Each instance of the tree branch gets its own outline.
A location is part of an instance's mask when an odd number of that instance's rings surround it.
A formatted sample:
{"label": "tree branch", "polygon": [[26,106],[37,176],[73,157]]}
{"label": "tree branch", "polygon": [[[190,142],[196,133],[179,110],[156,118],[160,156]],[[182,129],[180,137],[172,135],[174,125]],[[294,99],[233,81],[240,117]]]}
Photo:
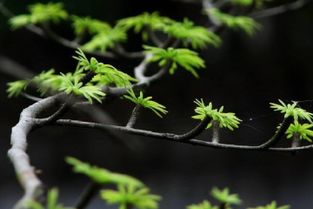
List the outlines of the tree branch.
{"label": "tree branch", "polygon": [[262,150],[286,152],[291,152],[310,149],[313,149],[313,145],[304,146],[300,147],[273,147],[278,141],[281,137],[285,129],[289,122],[288,120],[285,120],[279,130],[269,139],[264,143],[260,145],[251,146],[247,145],[238,145],[232,144],[216,143],[209,141],[205,141],[193,138],[203,132],[204,128],[204,124],[210,121],[203,121],[195,128],[188,132],[184,134],[179,135],[171,133],[165,133],[155,132],[147,130],[137,129],[120,126],[113,125],[109,125],[83,121],[66,119],[60,119],[54,122],[55,125],[66,125],[76,127],[94,128],[95,129],[106,130],[110,129],[136,135],[166,140],[174,142],[182,143],[201,146],[208,147],[223,149],[248,150]]}
{"label": "tree branch", "polygon": [[299,9],[313,1],[311,0],[296,0],[296,1],[291,3],[285,4],[275,7],[258,11],[255,12],[250,14],[251,17],[256,18],[264,18],[272,16],[277,15],[290,11]]}
{"label": "tree branch", "polygon": [[38,197],[42,194],[42,186],[41,182],[36,175],[34,168],[30,164],[29,158],[26,152],[27,146],[27,136],[31,130],[37,126],[38,122],[35,117],[43,111],[52,107],[58,102],[58,98],[62,96],[62,93],[54,96],[44,99],[24,109],[21,114],[19,122],[12,128],[11,139],[11,147],[8,152],[8,155],[15,169],[16,175],[25,192],[23,198],[16,204],[15,209],[24,209],[26,203],[30,200],[36,199]]}

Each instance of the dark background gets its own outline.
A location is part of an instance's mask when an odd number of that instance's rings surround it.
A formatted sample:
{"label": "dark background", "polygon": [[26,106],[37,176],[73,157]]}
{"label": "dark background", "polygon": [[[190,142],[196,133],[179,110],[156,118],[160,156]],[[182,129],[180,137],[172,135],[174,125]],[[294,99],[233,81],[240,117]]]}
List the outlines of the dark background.
{"label": "dark background", "polygon": [[[112,170],[129,174],[142,179],[155,193],[164,196],[160,208],[184,208],[186,204],[196,203],[208,198],[210,189],[214,186],[223,187],[227,186],[240,195],[244,201],[241,208],[256,206],[276,200],[281,204],[291,204],[294,209],[312,209],[313,167],[311,151],[297,154],[219,150],[172,143],[148,138],[122,135],[122,143],[99,131],[73,128],[47,127],[34,132],[29,137],[29,151],[33,165],[42,170],[40,177],[49,187],[56,186],[60,188],[62,201],[67,205],[73,204],[84,185],[88,182],[86,178],[70,172],[70,167],[64,163],[64,157],[69,155]],[[173,76],[167,76],[149,89],[148,94],[153,95],[156,100],[168,107],[169,114],[161,120],[148,111],[144,111],[137,127],[159,131],[169,131],[181,133],[197,124],[191,118],[194,106],[193,102],[194,98],[202,98],[216,105],[225,105],[226,110],[236,112],[243,121],[241,128],[234,132],[222,132],[223,140],[232,143],[240,143],[257,144],[271,135],[280,119],[279,115],[273,114],[269,107],[269,102],[275,101],[279,98],[286,101],[309,99],[313,98],[312,84],[313,40],[313,8],[312,4],[300,10],[277,16],[260,20],[263,26],[261,30],[251,38],[239,32],[225,31],[222,35],[225,44],[219,49],[210,48],[202,52],[202,56],[206,59],[207,67],[201,74],[201,79],[196,79],[181,69]],[[0,18],[0,54],[16,61],[34,72],[39,72],[52,67],[63,72],[74,70],[75,63],[71,58],[73,51],[22,29],[14,32],[10,31],[5,18]],[[154,0],[76,1],[64,0],[66,7],[72,14],[87,15],[113,23],[120,18],[138,14],[144,11],[158,11],[162,14],[180,20],[186,16],[199,24],[206,24],[206,17],[201,15],[200,6],[164,0]],[[18,121],[20,111],[32,102],[22,98],[7,99],[5,91],[7,82],[13,80],[9,76],[1,75],[0,84],[0,201],[0,209],[12,208],[13,203],[23,194],[15,178],[13,169],[6,155],[9,145],[10,128]],[[132,108],[127,102],[116,101],[102,107],[120,124],[125,124]],[[5,4],[16,13],[24,13],[26,5],[36,1],[24,1],[10,0]],[[119,61],[101,60],[129,73],[137,63],[125,60]],[[106,204],[96,199],[90,208],[107,208]],[[131,37],[131,43],[127,47],[131,50],[136,50],[138,39]],[[206,139],[210,138],[210,132],[206,131],[200,138]],[[60,32],[69,35],[66,26],[59,28]],[[76,112],[72,117],[80,117]],[[306,106],[311,109],[311,103]]]}

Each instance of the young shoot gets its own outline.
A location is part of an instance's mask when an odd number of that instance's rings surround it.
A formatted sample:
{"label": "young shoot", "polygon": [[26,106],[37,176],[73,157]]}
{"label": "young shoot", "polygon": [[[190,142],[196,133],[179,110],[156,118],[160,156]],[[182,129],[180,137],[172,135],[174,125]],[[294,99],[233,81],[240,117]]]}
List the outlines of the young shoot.
{"label": "young shoot", "polygon": [[275,103],[270,103],[271,106],[270,107],[275,111],[277,111],[283,114],[284,114],[284,118],[293,117],[294,121],[303,120],[305,120],[311,123],[312,123],[313,115],[313,114],[297,106],[298,105],[297,102],[293,102],[292,104],[286,104],[281,100],[279,100],[279,104]]}
{"label": "young shoot", "polygon": [[111,26],[107,23],[100,20],[89,18],[91,17],[83,17],[75,16],[71,16],[72,24],[72,26],[74,30],[74,32],[77,36],[82,35],[85,33],[91,34],[92,35],[102,33],[104,33],[111,29]]}
{"label": "young shoot", "polygon": [[112,172],[106,169],[100,168],[96,166],[92,166],[77,159],[72,157],[67,157],[66,160],[67,163],[73,166],[73,170],[74,172],[82,174],[88,177],[93,181],[99,184],[110,184],[121,185],[134,186],[138,187],[143,186],[143,183],[137,179],[127,175]]}
{"label": "young shoot", "polygon": [[253,208],[247,208],[250,209],[290,209],[290,206],[289,205],[279,206],[277,205],[276,201],[273,201],[269,204],[264,206],[260,206]]}
{"label": "young shoot", "polygon": [[[198,106],[195,109],[195,111],[196,115],[192,116],[193,119],[202,120],[207,117],[211,118],[214,121],[218,122],[220,128],[226,128],[230,130],[234,130],[234,129],[239,127],[239,125],[242,120],[235,116],[235,113],[229,112],[226,113],[222,111],[224,111],[224,107],[223,106],[218,109],[214,109],[212,103],[210,102],[207,106],[202,99],[199,100],[195,100],[195,104]],[[207,128],[211,128],[212,126],[212,122],[210,122],[207,127]]]}
{"label": "young shoot", "polygon": [[150,53],[154,56],[148,61],[153,62],[158,62],[159,66],[164,67],[167,65],[170,65],[169,73],[174,74],[178,67],[179,66],[186,70],[196,77],[197,79],[199,76],[196,70],[203,68],[205,68],[205,63],[203,59],[199,57],[198,53],[188,49],[182,48],[177,49],[173,48],[162,49],[162,48],[148,46],[144,46],[145,51],[146,53]]}
{"label": "young shoot", "polygon": [[139,96],[136,96],[135,92],[131,89],[132,90],[128,90],[128,95],[125,95],[124,98],[125,98],[132,102],[145,108],[149,109],[155,113],[158,116],[162,118],[163,117],[162,114],[167,114],[168,111],[167,111],[165,106],[154,101],[153,101],[151,96],[145,98],[142,91],[139,92]]}
{"label": "young shoot", "polygon": [[26,89],[29,82],[25,80],[17,80],[19,81],[10,82],[7,84],[8,88],[7,89],[8,97],[16,97],[18,96]]}
{"label": "young shoot", "polygon": [[161,30],[165,33],[169,35],[169,36],[182,41],[183,45],[186,47],[190,45],[193,49],[201,49],[205,48],[209,45],[212,45],[216,47],[219,47],[222,41],[221,41],[220,37],[206,28],[201,26],[195,26],[193,22],[187,19],[184,19],[183,22],[174,22],[171,24],[164,25]]}
{"label": "young shoot", "polygon": [[197,204],[193,204],[186,207],[188,209],[219,209],[219,207],[217,206],[212,205],[209,201],[205,200],[202,202]]}
{"label": "young shoot", "polygon": [[232,29],[240,29],[244,31],[247,34],[251,36],[252,35],[260,28],[260,25],[253,19],[249,17],[245,16],[234,16],[224,13],[219,10],[215,8],[213,8],[206,11],[206,12],[210,13],[210,15],[214,16],[215,19],[224,25]]}
{"label": "young shoot", "polygon": [[130,208],[127,206],[129,206],[140,209],[158,209],[158,205],[161,198],[161,197],[157,195],[151,194],[150,193],[149,189],[146,187],[140,187],[140,188],[132,186],[125,186],[119,185],[117,190],[102,190],[100,195],[102,199],[106,201],[109,204],[119,204],[119,209],[125,209]]}
{"label": "young shoot", "polygon": [[221,203],[226,205],[227,206],[236,205],[240,205],[241,204],[241,200],[237,194],[231,194],[228,188],[221,189],[214,187],[211,192],[212,197]]}
{"label": "young shoot", "polygon": [[29,10],[29,14],[24,14],[15,16],[10,19],[9,22],[10,23],[12,28],[15,29],[26,26],[26,25],[43,23],[48,22],[58,23],[60,21],[68,18],[68,14],[67,13],[63,8],[63,4],[61,3],[49,3],[45,4],[39,3],[35,3],[37,4],[30,5],[28,9]]}
{"label": "young shoot", "polygon": [[313,124],[309,124],[307,123],[301,124],[296,121],[294,123],[290,125],[286,132],[287,138],[290,139],[294,139],[294,136],[297,136],[299,140],[304,140],[310,142],[312,142],[313,132],[311,129],[313,126]]}

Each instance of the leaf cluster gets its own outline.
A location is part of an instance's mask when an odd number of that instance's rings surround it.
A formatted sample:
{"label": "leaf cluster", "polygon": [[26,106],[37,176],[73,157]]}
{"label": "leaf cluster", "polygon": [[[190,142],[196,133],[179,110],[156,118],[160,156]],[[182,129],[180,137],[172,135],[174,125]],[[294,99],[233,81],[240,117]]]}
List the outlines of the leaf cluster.
{"label": "leaf cluster", "polygon": [[187,205],[187,209],[217,209],[220,207],[212,205],[209,201],[205,200],[203,202],[196,204],[192,204],[188,206]]}
{"label": "leaf cluster", "polygon": [[215,19],[224,25],[232,29],[240,29],[242,30],[249,35],[253,35],[260,27],[260,25],[253,19],[249,17],[245,16],[234,16],[224,13],[219,10],[215,8],[213,8],[206,11],[207,12],[211,14]]}
{"label": "leaf cluster", "polygon": [[151,96],[145,97],[144,96],[142,91],[139,92],[139,96],[138,97],[132,89],[131,89],[129,90],[128,91],[128,95],[124,95],[124,99],[125,98],[139,106],[149,109],[154,112],[157,116],[162,117],[162,114],[165,114],[169,111],[167,111],[165,106],[157,102],[153,101]]}
{"label": "leaf cluster", "polygon": [[221,41],[220,37],[206,28],[201,26],[195,26],[195,24],[191,21],[185,18],[182,22],[174,22],[170,24],[165,25],[161,28],[163,32],[169,35],[169,36],[182,41],[183,45],[187,47],[188,46],[190,45],[193,49],[202,49],[209,45],[214,45],[212,46],[218,47],[220,46],[222,41]]}
{"label": "leaf cluster", "polygon": [[176,70],[179,66],[191,73],[197,78],[199,77],[198,73],[195,71],[198,69],[204,68],[205,64],[203,59],[199,57],[198,53],[188,49],[182,48],[171,48],[164,49],[156,47],[146,46],[144,46],[145,52],[148,53],[152,54],[152,56],[149,60],[149,62],[158,62],[159,66],[164,67],[168,65],[169,65],[169,72],[170,74],[174,74]]}
{"label": "leaf cluster", "polygon": [[29,83],[25,80],[16,80],[18,81],[10,82],[7,84],[8,88],[7,89],[8,97],[15,97],[21,94],[26,88],[28,84]]}
{"label": "leaf cluster", "polygon": [[313,115],[313,113],[311,113],[299,107],[297,102],[294,102],[290,104],[286,104],[281,100],[279,100],[279,103],[270,103],[271,106],[270,107],[275,111],[277,111],[283,114],[284,114],[284,118],[293,117],[294,120],[297,121],[301,119],[304,120],[306,120],[312,123]]}
{"label": "leaf cluster", "polygon": [[254,4],[256,8],[261,8],[264,4],[266,1],[270,1],[272,0],[231,0],[231,4],[232,3],[236,5],[245,6],[245,7],[252,6]]}
{"label": "leaf cluster", "polygon": [[162,32],[168,36],[181,41],[186,46],[190,46],[195,49],[200,49],[204,48],[208,45],[212,45],[218,47],[221,43],[221,39],[214,33],[210,31],[206,28],[201,26],[197,26],[191,21],[185,18],[182,22],[173,20],[167,17],[161,16],[156,12],[152,13],[146,13],[148,12],[132,17],[125,18],[118,21],[118,26],[123,28],[126,30],[133,29],[135,33],[142,33],[143,37],[147,37],[149,35],[148,32],[149,30]]}
{"label": "leaf cluster", "polygon": [[95,58],[93,57],[89,59],[86,57],[82,50],[78,49],[76,52],[77,54],[78,55],[73,58],[79,61],[76,68],[76,72],[86,72],[91,71],[95,73],[96,74],[91,81],[93,83],[98,86],[109,85],[111,85],[119,87],[123,87],[130,86],[132,83],[137,81],[136,79],[108,64],[104,64],[100,62]]}
{"label": "leaf cluster", "polygon": [[113,48],[117,44],[123,42],[127,40],[127,35],[124,30],[118,27],[111,27],[107,29],[100,33],[98,33],[91,38],[91,40],[86,43],[82,46],[82,49],[88,51],[93,51],[98,50],[104,52],[108,50],[106,49]]}
{"label": "leaf cluster", "polygon": [[72,26],[76,35],[83,35],[84,33],[95,34],[104,33],[111,29],[111,26],[107,23],[100,20],[94,19],[89,17],[85,17],[75,16],[75,15],[71,17],[72,22]]}
{"label": "leaf cluster", "polygon": [[274,201],[273,201],[269,204],[264,206],[260,206],[253,208],[248,208],[251,209],[290,209],[290,206],[286,205],[282,206],[278,206],[276,202]]}
{"label": "leaf cluster", "polygon": [[93,181],[100,185],[112,184],[117,186],[117,190],[109,189],[100,191],[100,197],[104,200],[109,204],[119,204],[119,209],[127,209],[129,205],[135,207],[139,209],[158,209],[158,202],[160,199],[160,197],[156,195],[150,194],[150,190],[140,181],[137,179],[127,175],[112,172],[106,169],[100,168],[96,166],[92,166],[77,159],[72,157],[67,157],[66,162],[73,166],[74,172],[82,174],[88,177]]}
{"label": "leaf cluster", "polygon": [[68,14],[67,13],[63,8],[63,4],[61,3],[49,3],[45,4],[39,3],[35,3],[37,4],[33,4],[28,7],[29,14],[24,14],[13,17],[8,21],[11,25],[13,29],[15,29],[31,24],[36,24],[48,22],[58,23],[60,21],[68,18]]}
{"label": "leaf cluster", "polygon": [[129,185],[138,187],[139,186],[143,186],[143,183],[137,179],[127,175],[112,172],[106,169],[100,168],[96,166],[93,166],[78,160],[78,159],[71,157],[67,157],[66,160],[67,163],[73,166],[73,170],[74,172],[82,174],[88,177],[93,181],[99,184],[109,184],[124,185],[122,186]]}
{"label": "leaf cluster", "polygon": [[231,194],[228,188],[220,189],[216,187],[214,187],[211,192],[212,197],[219,201],[219,202],[228,205],[226,206],[233,205],[240,205],[241,203],[241,201],[238,195],[236,194]]}
{"label": "leaf cluster", "polygon": [[311,124],[306,123],[302,124],[298,123],[297,121],[290,125],[286,132],[287,138],[292,140],[295,135],[299,137],[300,140],[305,140],[309,142],[312,142],[313,132],[311,129],[313,126],[312,122]]}
{"label": "leaf cluster", "polygon": [[[195,112],[197,114],[191,117],[198,120],[204,120],[204,118],[208,117],[217,122],[218,123],[220,128],[226,128],[230,130],[235,130],[233,129],[238,128],[241,121],[242,120],[237,117],[236,117],[235,113],[229,112],[226,113],[222,111],[224,111],[224,107],[223,106],[218,109],[214,109],[212,103],[210,102],[207,106],[202,99],[198,100],[195,100],[195,104],[198,106],[195,108]],[[208,128],[212,127],[212,122],[210,122],[207,127]]]}
{"label": "leaf cluster", "polygon": [[126,186],[119,185],[117,190],[102,190],[100,195],[102,199],[106,201],[109,204],[119,204],[119,209],[127,209],[130,205],[136,208],[141,209],[157,209],[158,207],[158,202],[160,201],[161,197],[157,195],[151,194],[150,195],[150,190],[146,187],[135,187],[130,185]]}
{"label": "leaf cluster", "polygon": [[145,29],[149,29],[156,30],[163,26],[167,24],[170,24],[175,21],[167,17],[160,16],[158,12],[148,13],[149,12],[145,12],[141,14],[136,16],[124,18],[119,20],[117,24],[117,26],[123,28],[127,30],[133,29],[135,33],[139,33],[144,31]]}
{"label": "leaf cluster", "polygon": [[18,96],[31,83],[38,87],[38,91],[43,95],[49,92],[54,93],[58,91],[64,92],[68,94],[72,94],[83,97],[91,103],[95,101],[101,102],[105,94],[100,87],[105,86],[112,86],[123,87],[130,86],[133,82],[137,82],[134,78],[110,65],[101,63],[97,59],[93,58],[88,59],[80,49],[76,51],[77,55],[74,57],[78,62],[77,66],[74,72],[69,72],[65,74],[61,73],[56,73],[53,69],[46,71],[44,71],[33,78],[29,80],[21,80],[8,83],[8,88],[7,90],[9,97]]}
{"label": "leaf cluster", "polygon": [[[293,122],[288,128],[286,132],[287,138],[289,139],[293,139],[295,135],[296,136],[301,140],[305,140],[311,142],[312,142],[313,132],[311,129],[313,126],[312,120],[313,118],[313,114],[299,107],[297,102],[292,102],[294,103],[288,104],[285,103],[281,100],[279,100],[279,103],[270,103],[272,109],[281,113],[284,115],[284,118],[292,117],[293,118]],[[301,121],[306,121],[302,124]]]}

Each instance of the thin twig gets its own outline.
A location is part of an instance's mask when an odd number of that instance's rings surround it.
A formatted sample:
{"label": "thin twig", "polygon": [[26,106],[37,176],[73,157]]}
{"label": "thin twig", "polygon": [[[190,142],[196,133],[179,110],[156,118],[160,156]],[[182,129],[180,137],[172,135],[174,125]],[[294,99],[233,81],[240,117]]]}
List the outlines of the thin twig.
{"label": "thin twig", "polygon": [[[149,137],[161,139],[175,142],[188,144],[201,146],[208,147],[224,149],[250,150],[264,150],[286,152],[298,151],[302,150],[313,149],[313,145],[292,148],[288,147],[269,147],[269,144],[274,145],[273,142],[277,142],[281,135],[279,134],[284,131],[285,126],[281,126],[281,127],[274,135],[274,136],[269,139],[264,143],[260,145],[255,145],[251,146],[247,145],[241,145],[218,143],[214,143],[210,141],[205,141],[192,138],[201,133],[204,129],[198,127],[188,132],[184,134],[179,135],[171,133],[165,133],[155,132],[147,130],[137,129],[120,126],[100,124],[98,123],[88,122],[76,120],[64,119],[60,119],[55,122],[56,125],[67,125],[75,127],[82,127],[98,129],[103,130],[111,129],[113,130],[125,132],[131,134]],[[187,140],[181,140],[183,139],[189,139]],[[196,132],[192,131],[197,130]]]}
{"label": "thin twig", "polygon": [[126,126],[126,127],[131,128],[133,128],[138,118],[140,112],[141,106],[137,104],[133,110],[131,115]]}
{"label": "thin twig", "polygon": [[94,182],[90,182],[85,189],[79,198],[76,204],[75,205],[75,209],[85,209],[90,203],[94,197],[98,192],[101,187],[100,185]]}
{"label": "thin twig", "polygon": [[251,17],[256,18],[264,18],[281,14],[286,13],[286,12],[299,9],[303,7],[309,3],[313,1],[311,0],[297,0],[291,3],[285,4],[275,7],[258,11],[255,12],[250,14]]}

